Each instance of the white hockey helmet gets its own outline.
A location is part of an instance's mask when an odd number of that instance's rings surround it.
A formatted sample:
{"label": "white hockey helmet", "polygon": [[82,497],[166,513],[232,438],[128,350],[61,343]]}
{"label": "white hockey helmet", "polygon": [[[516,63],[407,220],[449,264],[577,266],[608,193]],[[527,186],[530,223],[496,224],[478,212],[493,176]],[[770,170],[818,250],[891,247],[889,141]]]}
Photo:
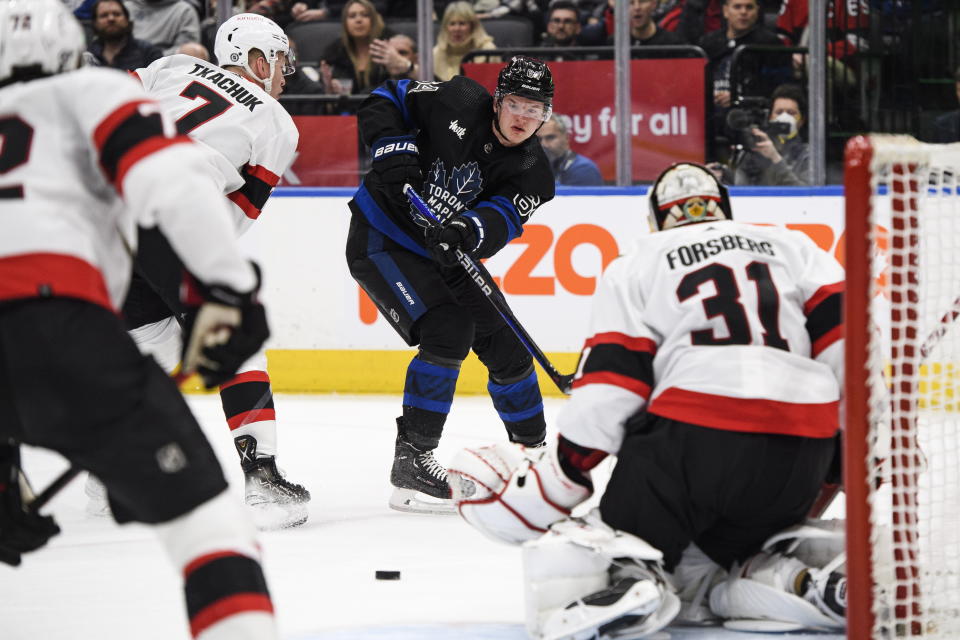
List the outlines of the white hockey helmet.
{"label": "white hockey helmet", "polygon": [[25,78],[56,74],[78,68],[86,46],[82,28],[61,0],[0,0],[0,83],[21,76]]}
{"label": "white hockey helmet", "polygon": [[286,76],[295,72],[295,63],[286,34],[275,22],[261,15],[249,13],[241,13],[230,18],[221,25],[216,34],[214,52],[219,66],[242,66],[252,78],[258,78],[249,65],[249,54],[251,50],[257,50],[261,52],[270,66],[270,75],[265,79],[259,80],[269,94],[274,70],[281,52],[285,59],[281,72]]}
{"label": "white hockey helmet", "polygon": [[725,220],[733,219],[727,188],[706,168],[696,163],[678,163],[671,166],[660,175],[651,187],[648,194],[649,204],[649,219],[652,231],[660,231],[699,222]]}

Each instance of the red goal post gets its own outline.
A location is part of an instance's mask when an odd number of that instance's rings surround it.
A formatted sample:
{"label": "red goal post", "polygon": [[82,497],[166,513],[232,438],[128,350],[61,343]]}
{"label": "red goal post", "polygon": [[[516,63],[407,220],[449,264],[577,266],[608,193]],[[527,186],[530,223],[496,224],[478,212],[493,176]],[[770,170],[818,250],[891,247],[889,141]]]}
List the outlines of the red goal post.
{"label": "red goal post", "polygon": [[845,154],[846,263],[847,285],[844,312],[846,347],[844,480],[847,510],[848,638],[858,640],[905,637],[960,638],[960,345],[960,188],[960,145],[927,145],[907,136],[870,135],[850,139]]}

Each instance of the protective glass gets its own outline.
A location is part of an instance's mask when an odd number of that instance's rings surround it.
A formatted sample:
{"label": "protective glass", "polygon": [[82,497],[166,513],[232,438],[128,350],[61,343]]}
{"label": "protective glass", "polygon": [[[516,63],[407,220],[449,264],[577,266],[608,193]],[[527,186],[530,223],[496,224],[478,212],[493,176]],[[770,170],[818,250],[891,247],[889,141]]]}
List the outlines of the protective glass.
{"label": "protective glass", "polygon": [[502,107],[515,116],[529,118],[540,121],[548,121],[552,113],[552,109],[551,105],[530,100],[522,100],[516,97],[508,95],[502,99]]}

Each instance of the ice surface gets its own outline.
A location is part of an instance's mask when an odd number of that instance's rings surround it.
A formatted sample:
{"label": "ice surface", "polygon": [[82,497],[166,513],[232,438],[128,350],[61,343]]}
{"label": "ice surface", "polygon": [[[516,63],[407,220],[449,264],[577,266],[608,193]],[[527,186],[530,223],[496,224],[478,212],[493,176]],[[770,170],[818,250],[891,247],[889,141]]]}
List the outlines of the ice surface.
{"label": "ice surface", "polygon": [[[399,396],[279,395],[276,400],[279,429],[279,465],[292,481],[306,485],[313,495],[308,524],[297,528],[262,534],[265,567],[282,637],[288,640],[441,640],[520,640],[525,638],[519,549],[489,541],[457,517],[402,514],[386,508]],[[138,525],[117,526],[111,520],[86,516],[82,478],[68,486],[46,509],[54,514],[64,532],[40,552],[26,555],[19,570],[0,565],[0,637],[4,640],[179,640],[189,638],[178,578],[149,529]],[[445,463],[459,448],[505,438],[503,427],[487,397],[457,397],[437,457]],[[242,499],[242,477],[217,396],[190,396],[189,401],[219,455],[238,500]],[[25,465],[38,491],[67,466],[61,457],[29,447],[24,453]],[[763,639],[762,635],[713,630],[671,629],[660,638]],[[400,581],[376,581],[375,570],[401,570]],[[547,398],[545,405],[549,425],[564,400]],[[787,634],[777,638],[813,637],[834,640],[842,636]]]}

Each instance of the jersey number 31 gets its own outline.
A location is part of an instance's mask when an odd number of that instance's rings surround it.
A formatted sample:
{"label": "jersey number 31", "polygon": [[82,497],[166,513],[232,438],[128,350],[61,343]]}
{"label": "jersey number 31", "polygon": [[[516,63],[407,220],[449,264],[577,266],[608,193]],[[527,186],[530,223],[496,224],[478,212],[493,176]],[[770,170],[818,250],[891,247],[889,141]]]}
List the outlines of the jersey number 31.
{"label": "jersey number 31", "polygon": [[[728,328],[729,337],[717,338],[712,328],[691,332],[692,345],[707,345],[752,344],[752,336],[746,310],[739,299],[741,295],[733,269],[720,263],[714,263],[687,274],[681,281],[677,290],[678,299],[682,302],[698,294],[701,286],[708,282],[713,282],[717,294],[702,300],[707,318],[722,317]],[[753,261],[745,267],[747,278],[753,281],[756,287],[758,303],[757,315],[763,328],[762,338],[764,345],[789,351],[789,345],[780,333],[779,324],[779,295],[771,276],[769,266],[763,262]]]}

